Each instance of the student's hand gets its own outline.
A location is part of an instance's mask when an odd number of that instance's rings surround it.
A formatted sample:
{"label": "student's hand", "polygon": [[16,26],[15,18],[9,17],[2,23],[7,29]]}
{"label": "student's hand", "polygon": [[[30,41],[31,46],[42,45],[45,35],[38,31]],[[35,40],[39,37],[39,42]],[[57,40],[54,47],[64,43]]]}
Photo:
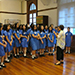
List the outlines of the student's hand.
{"label": "student's hand", "polygon": [[57,32],[53,31],[54,34]]}
{"label": "student's hand", "polygon": [[3,46],[6,47],[5,43]]}
{"label": "student's hand", "polygon": [[45,44],[43,43],[45,42],[41,41],[42,44]]}
{"label": "student's hand", "polygon": [[5,42],[5,45],[7,45],[7,42]]}
{"label": "student's hand", "polygon": [[6,37],[4,36],[3,34],[2,38]]}
{"label": "student's hand", "polygon": [[27,38],[27,43],[29,41]]}
{"label": "student's hand", "polygon": [[12,46],[12,42],[10,42],[10,46]]}
{"label": "student's hand", "polygon": [[39,39],[42,40],[41,36]]}
{"label": "student's hand", "polygon": [[20,43],[21,43],[20,39],[19,42]]}
{"label": "student's hand", "polygon": [[54,42],[52,41],[51,41],[52,43]]}
{"label": "student's hand", "polygon": [[20,40],[20,38],[17,39]]}

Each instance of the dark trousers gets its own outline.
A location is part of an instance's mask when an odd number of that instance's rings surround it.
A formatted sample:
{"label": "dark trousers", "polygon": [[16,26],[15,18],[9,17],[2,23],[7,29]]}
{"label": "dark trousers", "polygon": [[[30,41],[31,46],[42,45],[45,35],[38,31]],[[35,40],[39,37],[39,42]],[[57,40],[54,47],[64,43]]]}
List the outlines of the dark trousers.
{"label": "dark trousers", "polygon": [[64,59],[64,56],[63,51],[58,45],[57,48],[57,60],[59,61]]}

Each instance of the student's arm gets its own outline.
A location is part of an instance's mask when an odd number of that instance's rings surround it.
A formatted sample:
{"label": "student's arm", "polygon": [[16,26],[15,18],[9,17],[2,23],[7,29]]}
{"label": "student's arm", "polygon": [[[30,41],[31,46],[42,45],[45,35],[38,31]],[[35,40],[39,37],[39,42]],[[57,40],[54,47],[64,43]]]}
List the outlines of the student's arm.
{"label": "student's arm", "polygon": [[6,45],[0,42],[0,45],[4,46],[5,48],[6,46]]}
{"label": "student's arm", "polygon": [[33,37],[37,39],[38,39],[38,36],[35,36],[33,33],[32,35]]}
{"label": "student's arm", "polygon": [[29,40],[29,36],[28,34],[27,41],[28,43]]}
{"label": "student's arm", "polygon": [[20,40],[20,38],[17,38],[19,37],[15,34],[17,33],[14,34],[17,39]]}
{"label": "student's arm", "polygon": [[45,34],[43,38],[42,36],[42,39],[46,38],[46,36]]}
{"label": "student's arm", "polygon": [[61,31],[57,36],[57,33],[54,31],[53,33],[55,34],[57,38],[60,38],[62,35]]}
{"label": "student's arm", "polygon": [[7,45],[7,43],[4,39],[1,41]]}
{"label": "student's arm", "polygon": [[28,39],[28,37],[27,36],[23,36],[21,33],[20,37]]}
{"label": "student's arm", "polygon": [[10,42],[7,35],[6,38],[6,39],[9,44],[12,45],[12,44],[11,40]]}

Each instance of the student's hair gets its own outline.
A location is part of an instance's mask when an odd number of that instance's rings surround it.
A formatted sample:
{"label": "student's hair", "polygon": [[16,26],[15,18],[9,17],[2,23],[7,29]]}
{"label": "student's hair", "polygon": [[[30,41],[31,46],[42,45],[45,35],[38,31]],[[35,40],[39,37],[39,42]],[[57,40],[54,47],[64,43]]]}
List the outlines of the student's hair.
{"label": "student's hair", "polygon": [[61,30],[64,30],[64,26],[62,25],[59,26]]}
{"label": "student's hair", "polygon": [[18,23],[19,22],[15,23],[15,27],[17,30],[17,25]]}
{"label": "student's hair", "polygon": [[66,28],[69,29],[70,29],[70,27]]}
{"label": "student's hair", "polygon": [[7,30],[7,27],[11,25],[9,24],[6,25],[6,31],[8,31],[10,30]]}
{"label": "student's hair", "polygon": [[58,28],[58,26],[54,27],[57,28]]}
{"label": "student's hair", "polygon": [[3,30],[7,30],[7,24],[4,24],[3,26]]}
{"label": "student's hair", "polygon": [[23,25],[21,23],[19,26],[19,30],[22,25],[23,28]]}
{"label": "student's hair", "polygon": [[0,34],[1,36],[1,31],[2,23],[0,23]]}
{"label": "student's hair", "polygon": [[[37,25],[33,25],[32,29],[34,32],[34,26],[35,26]],[[37,32],[37,29],[36,30]]]}
{"label": "student's hair", "polygon": [[[54,31],[50,30],[52,31],[49,30],[49,34],[51,32],[52,33]],[[52,28],[50,25],[49,28],[51,27]]]}
{"label": "student's hair", "polygon": [[40,32],[43,32],[41,31],[45,32],[44,29],[42,31],[41,28],[42,25],[44,27],[42,24],[40,27]]}
{"label": "student's hair", "polygon": [[53,24],[50,24],[51,27],[52,25],[55,26]]}
{"label": "student's hair", "polygon": [[[27,29],[24,30],[22,26],[23,33],[25,31],[27,31]],[[24,24],[22,25],[26,27]]]}

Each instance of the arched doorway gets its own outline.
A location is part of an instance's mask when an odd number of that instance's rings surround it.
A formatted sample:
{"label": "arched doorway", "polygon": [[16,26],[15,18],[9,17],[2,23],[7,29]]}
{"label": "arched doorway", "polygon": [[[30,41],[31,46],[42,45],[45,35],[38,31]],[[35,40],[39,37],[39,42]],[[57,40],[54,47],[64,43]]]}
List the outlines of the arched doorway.
{"label": "arched doorway", "polygon": [[27,1],[27,23],[31,24],[32,23],[36,25],[36,21],[37,11],[37,0],[29,0],[31,1]]}
{"label": "arched doorway", "polygon": [[30,6],[29,13],[29,24],[31,24],[32,23],[36,25],[36,6],[33,2]]}

